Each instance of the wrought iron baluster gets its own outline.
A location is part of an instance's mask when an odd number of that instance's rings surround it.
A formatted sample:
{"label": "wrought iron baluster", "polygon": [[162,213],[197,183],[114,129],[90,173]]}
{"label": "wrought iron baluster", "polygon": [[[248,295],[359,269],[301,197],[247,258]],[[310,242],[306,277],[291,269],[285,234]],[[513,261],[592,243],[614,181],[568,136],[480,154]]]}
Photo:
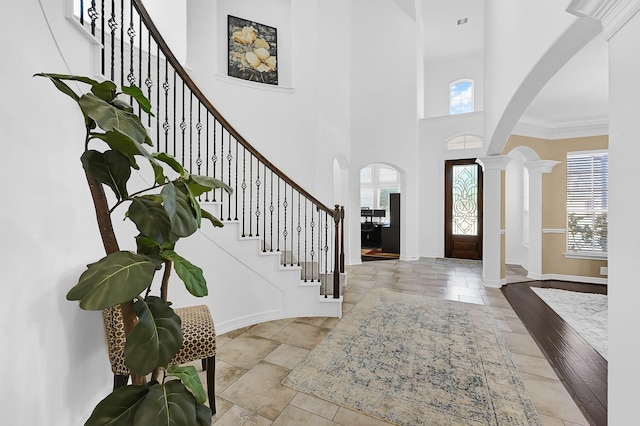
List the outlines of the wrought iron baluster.
{"label": "wrought iron baluster", "polygon": [[309,265],[307,261],[307,248],[308,250],[307,244],[308,240],[307,235],[308,226],[307,215],[307,208],[308,202],[305,198],[304,203],[304,282],[307,282],[308,267]]}
{"label": "wrought iron baluster", "polygon": [[120,85],[122,86],[125,80],[124,75],[124,62],[125,64],[124,57],[124,0],[121,0],[120,5]]}
{"label": "wrought iron baluster", "polygon": [[279,253],[280,249],[280,178],[278,175],[277,196],[277,234],[276,232],[277,238],[277,250]]}
{"label": "wrought iron baluster", "polygon": [[291,214],[291,240],[290,261],[290,265],[294,267],[294,260],[293,255],[295,251],[294,248],[294,213],[293,209],[294,197],[294,189],[292,185],[291,190],[291,198],[290,200],[292,204],[291,207],[292,207]]}
{"label": "wrought iron baluster", "polygon": [[189,166],[188,168],[189,172],[193,171],[193,93],[189,90],[189,122],[188,126],[189,132]]}
{"label": "wrought iron baluster", "polygon": [[274,206],[273,202],[274,192],[273,188],[274,178],[273,174],[274,176],[273,170],[271,170],[271,178],[270,183],[271,181],[270,200],[270,209],[269,207],[270,213],[270,251],[273,252],[273,220]]}
{"label": "wrought iron baluster", "polygon": [[[234,137],[235,145],[235,187],[237,190],[238,186],[238,169],[239,171],[238,163],[239,159],[238,150],[239,143]],[[239,207],[238,198],[238,194],[236,190],[235,195],[235,218],[234,220],[238,221],[238,205]]]}
{"label": "wrought iron baluster", "polygon": [[245,237],[245,211],[246,189],[247,188],[246,181],[246,148],[243,151],[243,178],[241,186],[242,190],[242,237]]}
{"label": "wrought iron baluster", "polygon": [[[127,76],[127,80],[130,86],[136,84],[136,80],[134,72],[134,42],[136,33],[134,28],[133,19],[133,5],[131,1],[129,4],[130,7],[129,10],[130,15],[129,26],[127,30],[127,34],[129,37],[129,41],[130,45],[129,50],[129,61],[130,59],[129,73]],[[133,99],[134,98],[130,97],[130,102],[133,106]],[[138,115],[140,115],[140,108],[138,105]],[[142,56],[140,51],[140,57]],[[124,69],[124,62],[123,67]]]}
{"label": "wrought iron baluster", "polygon": [[[250,154],[249,169],[249,207],[248,211],[249,233],[249,237],[253,236],[252,227],[252,219],[251,214],[253,210],[253,205],[252,201],[253,195],[253,170],[252,166],[253,160],[253,156],[254,155]],[[243,212],[243,218],[245,213]],[[246,153],[246,148],[245,151]]]}
{"label": "wrought iron baluster", "polygon": [[156,116],[155,120],[156,126],[157,150],[159,151],[161,150],[160,145],[160,83],[161,79],[160,64],[160,50],[159,45],[156,44],[156,56],[157,60],[156,67],[156,82],[157,80],[156,89]]}
{"label": "wrought iron baluster", "polygon": [[260,237],[259,228],[259,220],[261,215],[260,204],[260,188],[261,184],[260,177],[260,163],[259,159],[256,159],[257,165],[256,170],[257,168],[257,175],[255,185],[256,183],[256,210],[255,214],[256,218],[256,237]]}
{"label": "wrought iron baluster", "polygon": [[197,134],[197,147],[196,158],[197,174],[201,175],[201,167],[202,163],[201,152],[201,134],[203,126],[201,120],[201,104],[202,103],[198,102],[198,114],[196,126]]}
{"label": "wrought iron baluster", "polygon": [[168,120],[169,116],[168,110],[169,100],[169,92],[170,86],[168,78],[168,62],[165,62],[165,80],[163,84],[164,94],[165,92],[164,99],[164,117],[165,119],[163,124],[163,128],[165,136],[165,153],[169,150],[168,146],[169,138],[168,134],[171,126]]}
{"label": "wrought iron baluster", "polygon": [[288,205],[287,198],[287,184],[285,181],[284,186],[284,197],[283,206],[284,210],[283,227],[283,232],[282,234],[284,238],[283,242],[284,252],[284,266],[286,266],[287,237],[288,233],[287,228],[287,209]]}
{"label": "wrought iron baluster", "polygon": [[[228,137],[228,146],[229,144],[228,151],[227,159],[228,161],[228,179],[229,185],[231,182],[231,170],[233,157],[231,152],[231,134],[229,134]],[[228,194],[228,219],[230,222],[231,218],[231,194]],[[237,198],[237,181],[234,189]]]}
{"label": "wrought iron baluster", "polygon": [[173,69],[173,122],[172,126],[173,132],[173,154],[177,159],[177,139],[176,135],[177,105],[177,74],[175,69]]}
{"label": "wrought iron baluster", "polygon": [[301,227],[301,207],[300,205],[301,195],[298,191],[298,202],[297,204],[298,208],[297,221],[298,225],[296,229],[298,235],[297,254],[297,266],[301,266],[300,261],[301,235],[302,228]]}
{"label": "wrought iron baluster", "polygon": [[181,96],[182,97],[181,104],[181,120],[180,124],[181,134],[181,161],[184,166],[185,162],[185,152],[186,132],[185,109],[185,85],[183,80]]}
{"label": "wrought iron baluster", "polygon": [[[210,177],[209,170],[209,153],[210,153],[209,149],[210,145],[209,140],[210,129],[209,120],[210,115],[207,110],[205,113],[206,119],[205,125],[206,129],[205,134],[205,157],[206,161],[205,164],[205,175]],[[208,202],[209,200],[209,193],[212,192],[215,194],[215,190],[211,191],[207,191],[205,197],[205,201]]]}
{"label": "wrought iron baluster", "polygon": [[[151,101],[152,99],[152,94],[153,80],[151,76],[151,44],[152,40],[151,35],[148,31],[147,43],[148,41],[147,60],[147,76],[144,83],[147,88],[148,99]],[[147,119],[149,128],[151,125],[151,114],[147,114]],[[140,43],[141,46],[139,55],[141,59],[143,55],[142,48],[142,39]],[[140,84],[142,84],[142,76],[140,76]],[[159,56],[155,59],[159,62]],[[142,66],[139,67],[142,68]]]}
{"label": "wrought iron baluster", "polygon": [[[212,175],[215,179],[216,175],[216,168],[217,160],[218,158],[216,149],[217,143],[217,121],[214,117],[213,130],[213,153],[211,158],[212,160],[212,168],[213,170]],[[214,189],[213,193],[213,197],[212,201],[215,202],[216,200],[216,192]]]}
{"label": "wrought iron baluster", "polygon": [[309,255],[310,253],[311,259],[311,280],[313,283],[314,279],[314,270],[315,262],[314,264],[315,250],[314,239],[315,235],[314,233],[315,227],[314,216],[313,207],[311,210],[311,220],[310,224],[311,234],[311,249]]}
{"label": "wrought iron baluster", "polygon": [[[91,20],[91,33],[94,37],[95,35],[96,25],[95,23],[97,19],[98,15],[96,7],[96,3],[95,0],[91,0],[91,5],[87,12],[89,17]],[[82,10],[83,6],[81,6]]]}
{"label": "wrought iron baluster", "polygon": [[[224,127],[221,126],[221,147],[220,152],[222,159],[221,157],[220,168],[221,173],[220,176],[220,180],[224,180],[224,142],[225,138],[224,135],[225,131]],[[220,211],[220,215],[222,219],[223,217],[224,195],[225,194],[221,193],[220,202],[221,207]],[[230,218],[227,219],[230,220]]]}
{"label": "wrought iron baluster", "polygon": [[105,36],[106,38],[105,32],[106,28],[105,23],[105,0],[101,0],[101,13],[100,15],[101,23],[101,73],[105,76],[106,68],[106,61],[105,40]]}
{"label": "wrought iron baluster", "polygon": [[328,214],[329,213],[325,212],[325,238],[323,247],[324,253],[324,260],[325,264],[324,269],[324,276],[325,290],[328,282],[329,273],[328,264],[328,239],[329,219]]}
{"label": "wrought iron baluster", "polygon": [[108,22],[109,27],[111,31],[111,43],[110,47],[111,53],[110,76],[110,78],[113,82],[115,79],[115,32],[117,29],[117,22],[115,16],[115,0],[111,0],[111,16]]}

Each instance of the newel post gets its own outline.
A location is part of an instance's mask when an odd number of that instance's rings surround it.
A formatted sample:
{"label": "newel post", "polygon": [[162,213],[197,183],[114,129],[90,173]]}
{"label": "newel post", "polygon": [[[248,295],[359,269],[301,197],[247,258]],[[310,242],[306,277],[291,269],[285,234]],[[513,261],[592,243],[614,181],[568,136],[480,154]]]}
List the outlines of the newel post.
{"label": "newel post", "polygon": [[340,227],[341,215],[340,206],[336,203],[334,211],[335,239],[334,237],[334,261],[333,284],[333,298],[340,298],[340,267],[339,263],[340,261],[339,244],[338,244],[340,237]]}
{"label": "newel post", "polygon": [[340,211],[340,217],[341,231],[340,242],[341,246],[340,251],[340,272],[343,273],[345,272],[345,264],[344,241],[344,223],[345,213],[344,206],[341,206]]}

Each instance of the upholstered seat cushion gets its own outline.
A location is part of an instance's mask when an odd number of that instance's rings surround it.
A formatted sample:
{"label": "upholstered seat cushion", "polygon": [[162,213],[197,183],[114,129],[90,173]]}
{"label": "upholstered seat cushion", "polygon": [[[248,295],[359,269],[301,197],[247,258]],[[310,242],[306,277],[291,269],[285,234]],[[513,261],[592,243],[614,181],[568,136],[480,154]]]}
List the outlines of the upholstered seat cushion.
{"label": "upholstered seat cushion", "polygon": [[[182,321],[183,345],[170,364],[182,364],[215,356],[216,352],[216,335],[213,320],[208,307],[205,304],[182,308],[176,308],[175,312],[179,315]],[[124,324],[120,307],[116,306],[103,311],[104,322],[106,330],[110,363],[114,374],[125,376],[131,374],[124,362],[124,353],[125,337]]]}

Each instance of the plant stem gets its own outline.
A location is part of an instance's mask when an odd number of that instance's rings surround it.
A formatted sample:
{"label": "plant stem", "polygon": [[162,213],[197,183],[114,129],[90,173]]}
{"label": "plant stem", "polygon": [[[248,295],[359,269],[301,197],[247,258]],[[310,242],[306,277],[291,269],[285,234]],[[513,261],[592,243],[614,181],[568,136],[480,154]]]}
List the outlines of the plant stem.
{"label": "plant stem", "polygon": [[[119,246],[113,228],[105,193],[102,184],[92,177],[85,171],[85,174],[93,201],[100,234],[106,254],[108,255],[119,251]],[[137,317],[134,310],[132,301],[120,305],[125,328],[125,336],[128,336],[131,331],[137,325]],[[142,384],[144,381],[144,377],[131,373],[132,384]]]}

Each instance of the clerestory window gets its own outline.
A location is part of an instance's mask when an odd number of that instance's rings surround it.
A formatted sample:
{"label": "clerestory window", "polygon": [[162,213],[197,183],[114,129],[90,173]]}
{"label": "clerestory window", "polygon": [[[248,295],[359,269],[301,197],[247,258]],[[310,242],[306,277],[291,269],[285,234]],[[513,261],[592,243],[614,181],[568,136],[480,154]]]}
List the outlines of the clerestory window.
{"label": "clerestory window", "polygon": [[606,256],[608,249],[607,235],[608,221],[608,151],[583,151],[581,152],[568,152],[567,157],[567,254],[602,256]]}
{"label": "clerestory window", "polygon": [[452,115],[470,113],[474,111],[474,100],[473,87],[474,83],[473,80],[467,79],[453,81],[449,86],[449,114]]}

